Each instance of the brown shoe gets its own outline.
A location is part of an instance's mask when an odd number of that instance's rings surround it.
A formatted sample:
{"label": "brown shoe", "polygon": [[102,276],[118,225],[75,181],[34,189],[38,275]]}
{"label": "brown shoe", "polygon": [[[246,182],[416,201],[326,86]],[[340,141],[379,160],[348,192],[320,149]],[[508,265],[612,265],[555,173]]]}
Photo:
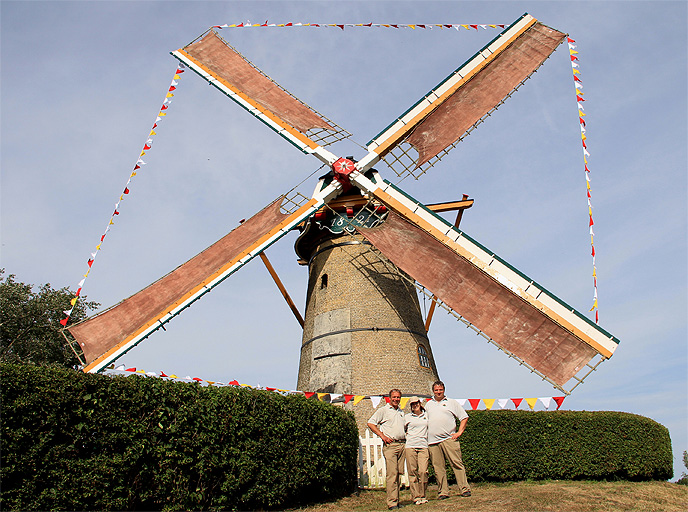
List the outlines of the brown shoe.
{"label": "brown shoe", "polygon": [[471,491],[467,491],[461,494],[459,495],[462,497],[470,497],[471,495]]}
{"label": "brown shoe", "polygon": [[448,495],[439,495],[438,498],[438,500],[443,500],[448,499],[451,497]]}

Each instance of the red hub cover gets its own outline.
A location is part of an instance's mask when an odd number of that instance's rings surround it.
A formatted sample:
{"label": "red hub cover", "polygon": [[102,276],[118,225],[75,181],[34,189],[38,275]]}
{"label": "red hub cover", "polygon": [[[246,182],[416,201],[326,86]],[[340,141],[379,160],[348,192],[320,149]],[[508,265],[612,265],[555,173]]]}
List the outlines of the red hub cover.
{"label": "red hub cover", "polygon": [[349,182],[348,176],[355,170],[355,164],[352,160],[342,157],[335,161],[332,166],[336,180],[344,184],[348,184]]}

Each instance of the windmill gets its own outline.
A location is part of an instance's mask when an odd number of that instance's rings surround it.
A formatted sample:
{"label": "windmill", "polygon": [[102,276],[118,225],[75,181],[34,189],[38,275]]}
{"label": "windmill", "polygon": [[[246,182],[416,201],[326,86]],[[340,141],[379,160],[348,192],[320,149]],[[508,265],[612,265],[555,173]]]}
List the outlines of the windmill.
{"label": "windmill", "polygon": [[394,385],[414,394],[427,394],[428,386],[438,375],[419,309],[416,288],[431,292],[432,299],[520,363],[567,394],[615,350],[619,340],[463,232],[437,214],[444,209],[470,207],[467,197],[453,205],[424,205],[381,176],[374,165],[384,163],[399,176],[422,176],[528,79],[566,37],[526,13],[368,142],[366,154],[357,159],[334,154],[325,147],[351,135],[286,91],[236,51],[213,29],[171,54],[303,152],[317,158],[329,171],[317,181],[312,197],[287,192],[210,247],[144,289],[103,312],[67,329],[83,358],[85,372],[101,371],[258,255],[264,258],[264,250],[293,230],[301,230],[295,248],[301,262],[309,265],[309,284],[298,388],[333,393],[382,394]]}

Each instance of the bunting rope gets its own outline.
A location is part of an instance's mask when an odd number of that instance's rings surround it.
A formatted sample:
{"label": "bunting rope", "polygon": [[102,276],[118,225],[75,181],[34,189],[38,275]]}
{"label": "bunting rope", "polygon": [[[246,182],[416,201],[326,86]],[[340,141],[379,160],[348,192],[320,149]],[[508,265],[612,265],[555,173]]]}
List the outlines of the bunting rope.
{"label": "bunting rope", "polygon": [[[208,386],[221,387],[234,386],[276,392],[285,395],[303,395],[308,399],[315,399],[335,404],[350,404],[357,405],[366,399],[371,401],[373,408],[377,408],[382,401],[389,404],[389,397],[378,395],[362,395],[298,391],[282,389],[271,387],[252,386],[247,384],[242,384],[235,380],[226,383],[207,380],[197,377],[179,377],[174,374],[167,374],[162,371],[158,373],[134,368],[136,367],[126,368],[124,364],[116,367],[113,363],[106,369],[112,372],[182,381],[190,383],[206,384]],[[466,404],[470,405],[470,410],[478,410],[482,401],[485,410],[493,410],[495,402],[499,409],[506,409],[509,404],[517,411],[524,401],[532,411],[539,401],[548,411],[554,401],[557,411],[563,403],[565,396],[555,397],[506,398],[455,398],[462,407],[466,408]],[[402,397],[400,407],[404,410],[410,397]],[[426,402],[432,398],[425,398]]]}
{"label": "bunting rope", "polygon": [[287,23],[269,23],[266,21],[263,23],[253,23],[247,21],[237,24],[231,24],[215,25],[211,27],[219,29],[234,28],[279,27],[277,28],[300,27],[329,28],[338,28],[342,30],[346,27],[353,28],[384,28],[403,29],[407,28],[414,29],[424,29],[428,30],[437,29],[454,29],[458,31],[464,29],[469,31],[482,29],[486,30],[490,29],[505,28],[506,24],[391,24],[369,23],[348,24],[326,23],[295,23],[291,22]]}
{"label": "bunting rope", "polygon": [[579,118],[586,184],[586,188],[589,219],[589,228],[593,273],[592,271],[594,293],[593,300],[593,304],[590,311],[595,311],[595,322],[599,325],[598,293],[597,289],[596,256],[594,241],[594,223],[592,211],[591,193],[590,172],[588,165],[588,157],[590,157],[586,142],[586,114],[582,103],[585,102],[582,81],[580,77],[580,68],[577,48],[575,39],[567,37],[568,44],[576,95],[576,101],[578,110]]}
{"label": "bunting rope", "polygon": [[153,138],[156,134],[155,130],[166,115],[177,85],[181,75],[184,71],[185,66],[180,63],[176,70],[170,85],[167,90],[164,100],[146,140],[126,183],[124,189],[115,205],[114,210],[102,235],[99,242],[87,262],[88,269],[79,283],[75,295],[70,302],[71,309],[62,311],[66,317],[60,320],[60,324],[65,327],[70,318],[75,305],[81,294],[85,282],[89,275],[96,258],[106,237],[114,223],[114,217],[120,214],[119,208],[126,195],[130,193],[129,187],[132,179],[146,162],[142,159],[152,147],[153,142]]}

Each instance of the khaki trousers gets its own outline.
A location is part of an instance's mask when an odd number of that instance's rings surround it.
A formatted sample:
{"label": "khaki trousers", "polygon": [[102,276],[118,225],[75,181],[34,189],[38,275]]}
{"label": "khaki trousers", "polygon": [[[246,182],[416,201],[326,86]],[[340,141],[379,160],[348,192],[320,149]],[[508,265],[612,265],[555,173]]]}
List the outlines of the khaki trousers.
{"label": "khaki trousers", "polygon": [[470,488],[467,481],[465,468],[462,461],[460,443],[458,440],[454,440],[450,438],[438,443],[429,446],[429,453],[438,483],[438,495],[449,496],[449,486],[447,480],[445,465],[445,459],[449,462],[455,474],[460,493],[469,492]]}
{"label": "khaki trousers", "polygon": [[405,448],[406,462],[409,474],[410,486],[413,500],[426,497],[426,493],[428,481],[428,470],[429,452],[427,448]]}
{"label": "khaki trousers", "polygon": [[383,454],[386,464],[386,483],[387,505],[390,507],[398,505],[401,479],[404,472],[405,458],[405,443],[396,441],[383,446]]}

